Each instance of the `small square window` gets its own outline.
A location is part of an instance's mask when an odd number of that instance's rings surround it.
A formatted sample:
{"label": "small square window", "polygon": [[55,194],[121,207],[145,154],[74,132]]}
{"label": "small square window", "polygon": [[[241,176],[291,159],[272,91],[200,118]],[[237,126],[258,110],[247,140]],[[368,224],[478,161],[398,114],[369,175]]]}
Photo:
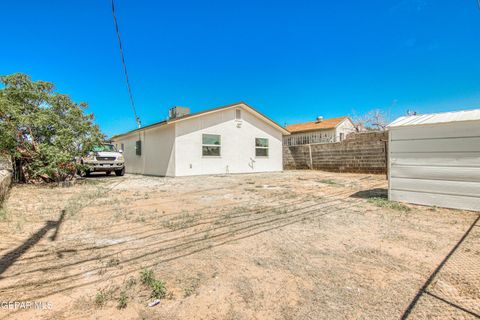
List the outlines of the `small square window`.
{"label": "small square window", "polygon": [[269,149],[269,144],[268,139],[264,138],[255,138],[255,155],[258,157],[268,157]]}

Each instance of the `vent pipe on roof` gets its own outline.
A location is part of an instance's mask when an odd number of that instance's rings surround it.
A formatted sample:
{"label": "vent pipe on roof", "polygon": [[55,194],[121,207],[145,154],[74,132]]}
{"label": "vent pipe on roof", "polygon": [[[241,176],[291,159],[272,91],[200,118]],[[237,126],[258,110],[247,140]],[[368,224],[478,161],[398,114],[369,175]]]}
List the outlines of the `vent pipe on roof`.
{"label": "vent pipe on roof", "polygon": [[185,107],[175,106],[169,110],[169,119],[172,119],[181,117],[189,114],[190,113],[190,109]]}
{"label": "vent pipe on roof", "polygon": [[316,121],[316,123],[319,123],[323,121],[323,116],[317,116]]}

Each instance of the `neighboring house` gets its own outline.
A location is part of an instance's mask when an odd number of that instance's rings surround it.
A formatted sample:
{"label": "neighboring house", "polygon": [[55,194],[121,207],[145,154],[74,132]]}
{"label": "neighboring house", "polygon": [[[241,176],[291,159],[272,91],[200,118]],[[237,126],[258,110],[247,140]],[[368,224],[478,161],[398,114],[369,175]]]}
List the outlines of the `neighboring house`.
{"label": "neighboring house", "polygon": [[354,125],[351,119],[346,116],[328,119],[323,119],[323,117],[318,117],[316,121],[288,125],[286,128],[292,135],[284,137],[284,144],[289,146],[298,145],[320,143],[338,142],[344,140],[348,134],[355,131]]}
{"label": "neighboring house", "polygon": [[119,149],[123,149],[126,165],[126,172],[131,173],[164,176],[180,176],[214,174],[264,172],[283,170],[282,150],[282,141],[283,135],[289,135],[288,131],[267,117],[245,103],[241,102],[188,115],[189,109],[180,107],[171,108],[169,119],[154,124],[112,137],[112,141]]}
{"label": "neighboring house", "polygon": [[463,111],[409,116],[399,118],[389,125],[389,170],[389,196],[390,200],[426,205],[480,211],[480,110]]}

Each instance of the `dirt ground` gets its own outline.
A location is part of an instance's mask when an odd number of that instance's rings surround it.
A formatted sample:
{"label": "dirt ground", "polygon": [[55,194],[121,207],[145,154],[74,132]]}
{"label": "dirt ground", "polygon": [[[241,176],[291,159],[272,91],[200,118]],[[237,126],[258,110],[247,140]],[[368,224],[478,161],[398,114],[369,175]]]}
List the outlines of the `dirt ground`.
{"label": "dirt ground", "polygon": [[[408,314],[412,319],[474,319],[480,312],[480,230],[477,218],[479,213],[390,203],[385,198],[387,182],[381,175],[341,174],[316,171],[286,171],[281,173],[175,178],[146,177],[133,175],[89,178],[71,187],[19,185],[14,187],[0,214],[0,319],[8,319],[290,319],[399,319],[412,306]],[[148,307],[154,293],[161,298],[159,305]],[[458,249],[442,264],[457,243]],[[463,242],[459,242],[470,228]]]}

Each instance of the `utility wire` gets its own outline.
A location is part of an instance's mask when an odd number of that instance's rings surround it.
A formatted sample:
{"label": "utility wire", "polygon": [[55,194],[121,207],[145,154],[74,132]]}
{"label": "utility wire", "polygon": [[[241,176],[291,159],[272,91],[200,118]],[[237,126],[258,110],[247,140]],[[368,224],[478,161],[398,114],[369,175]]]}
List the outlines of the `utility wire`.
{"label": "utility wire", "polygon": [[119,47],[122,63],[126,79],[126,82],[133,111],[137,125],[140,129],[141,123],[140,119],[137,115],[137,114],[134,101],[130,83],[129,79],[126,65],[124,57],[122,44],[119,29],[118,24],[115,13],[115,9],[114,0],[111,1],[112,7],[112,13],[116,31]]}

